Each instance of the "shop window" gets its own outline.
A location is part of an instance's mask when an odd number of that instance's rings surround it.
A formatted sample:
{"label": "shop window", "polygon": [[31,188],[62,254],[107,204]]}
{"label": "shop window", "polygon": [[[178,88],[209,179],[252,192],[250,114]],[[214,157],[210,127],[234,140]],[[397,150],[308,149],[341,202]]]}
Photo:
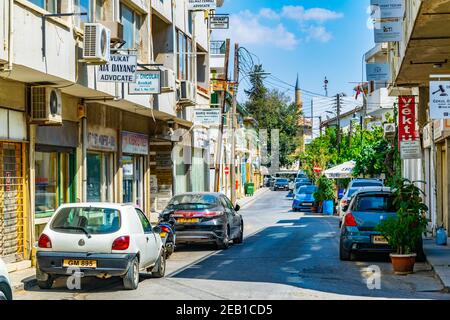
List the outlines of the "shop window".
{"label": "shop window", "polygon": [[133,157],[129,156],[124,156],[122,157],[123,179],[123,203],[131,203],[133,202],[134,182],[134,164]]}
{"label": "shop window", "polygon": [[30,2],[44,9],[49,12],[54,13],[60,13],[61,11],[61,0],[27,0]]}
{"label": "shop window", "polygon": [[123,49],[140,49],[141,45],[141,40],[140,33],[141,23],[142,19],[140,15],[127,6],[121,3],[121,22],[123,25],[123,38],[125,42]]}

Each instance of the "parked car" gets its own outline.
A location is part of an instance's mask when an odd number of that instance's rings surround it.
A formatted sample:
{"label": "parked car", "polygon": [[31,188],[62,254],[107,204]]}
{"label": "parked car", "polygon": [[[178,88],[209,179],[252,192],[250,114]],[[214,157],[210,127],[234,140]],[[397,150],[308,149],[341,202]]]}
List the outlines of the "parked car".
{"label": "parked car", "polygon": [[382,180],[378,179],[364,179],[356,178],[351,181],[348,186],[344,194],[344,195],[339,202],[337,206],[337,212],[340,218],[341,222],[343,217],[345,213],[343,209],[343,207],[349,205],[352,196],[359,188],[364,187],[375,187],[380,186],[380,187],[384,186],[384,184]]}
{"label": "parked car", "polygon": [[274,191],[283,190],[288,191],[289,189],[289,180],[286,178],[277,178],[274,184],[273,189]]}
{"label": "parked car", "polygon": [[13,298],[12,293],[11,282],[8,273],[7,268],[5,263],[0,258],[0,301],[3,300],[12,300]]}
{"label": "parked car", "polygon": [[131,205],[127,205],[108,203],[77,203],[63,205],[58,208],[46,226],[38,241],[36,274],[38,285],[41,289],[50,289],[57,277],[68,275],[68,268],[78,267],[83,276],[94,276],[105,278],[112,276],[117,276],[123,278],[123,284],[126,289],[137,289],[139,282],[139,271],[147,271],[154,277],[163,277],[165,272],[165,254],[160,235],[160,227],[153,227],[143,212]]}
{"label": "parked car", "polygon": [[296,212],[297,211],[304,211],[311,212],[314,205],[315,200],[314,198],[314,194],[317,190],[317,186],[313,185],[304,185],[299,188],[297,193],[295,194],[292,206],[292,210]]}
{"label": "parked car", "polygon": [[174,226],[176,233],[176,244],[183,243],[215,243],[218,249],[228,249],[230,240],[238,244],[243,242],[244,224],[242,216],[236,212],[240,209],[239,205],[233,206],[230,200],[224,195],[220,193],[195,193],[191,192],[174,196],[169,202],[167,206],[161,214],[170,214],[176,221]]}
{"label": "parked car", "polygon": [[[381,220],[396,216],[396,210],[393,202],[394,198],[392,188],[382,187],[364,187],[355,192],[349,205],[344,207],[345,213],[341,228],[339,256],[341,260],[351,260],[352,253],[369,253],[373,252],[384,253],[391,253],[393,249],[389,246],[387,241],[376,229]],[[420,243],[417,257],[418,261],[424,261],[424,256],[422,248],[422,243]]]}

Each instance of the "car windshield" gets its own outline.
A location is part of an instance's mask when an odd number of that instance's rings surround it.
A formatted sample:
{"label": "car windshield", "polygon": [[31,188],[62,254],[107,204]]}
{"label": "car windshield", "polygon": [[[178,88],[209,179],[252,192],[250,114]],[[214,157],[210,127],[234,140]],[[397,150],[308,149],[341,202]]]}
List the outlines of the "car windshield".
{"label": "car windshield", "polygon": [[119,210],[108,208],[84,207],[67,207],[59,210],[51,225],[51,229],[57,231],[71,233],[101,234],[113,233],[119,231],[121,223],[120,218],[121,218]]}
{"label": "car windshield", "polygon": [[394,207],[393,201],[394,197],[390,194],[379,194],[375,195],[363,195],[357,196],[357,200],[356,198],[353,211],[364,211],[385,212],[396,212],[395,205]]}
{"label": "car windshield", "polygon": [[172,198],[168,204],[168,209],[194,210],[199,210],[212,208],[217,206],[217,200],[216,196],[212,195],[204,194],[187,194],[183,195],[179,195]]}

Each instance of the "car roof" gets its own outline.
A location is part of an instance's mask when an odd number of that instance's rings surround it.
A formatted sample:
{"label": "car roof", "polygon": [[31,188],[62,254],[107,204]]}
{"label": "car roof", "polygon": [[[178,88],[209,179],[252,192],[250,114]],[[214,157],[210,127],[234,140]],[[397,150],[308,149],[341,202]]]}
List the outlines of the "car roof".
{"label": "car roof", "polygon": [[70,208],[74,207],[75,208],[84,207],[88,207],[105,208],[121,210],[121,209],[131,207],[131,208],[135,208],[137,207],[133,204],[127,203],[119,203],[99,202],[83,202],[81,203],[71,203],[63,204],[59,207],[62,208]]}

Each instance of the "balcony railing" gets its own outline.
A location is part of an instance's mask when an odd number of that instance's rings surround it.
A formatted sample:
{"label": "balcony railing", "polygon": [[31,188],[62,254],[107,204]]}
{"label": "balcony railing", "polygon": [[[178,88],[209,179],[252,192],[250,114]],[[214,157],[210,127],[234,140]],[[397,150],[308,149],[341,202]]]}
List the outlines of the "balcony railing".
{"label": "balcony railing", "polygon": [[210,46],[210,54],[217,55],[224,55],[225,53],[225,45],[226,45],[225,41],[211,41]]}

